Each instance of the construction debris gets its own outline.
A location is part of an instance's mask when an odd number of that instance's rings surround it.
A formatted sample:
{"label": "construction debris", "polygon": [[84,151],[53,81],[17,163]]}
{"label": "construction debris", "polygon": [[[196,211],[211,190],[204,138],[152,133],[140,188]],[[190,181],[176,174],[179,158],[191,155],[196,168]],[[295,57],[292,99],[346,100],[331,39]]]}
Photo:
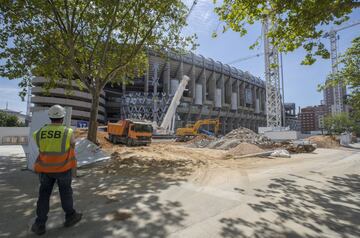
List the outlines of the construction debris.
{"label": "construction debris", "polygon": [[261,145],[265,144],[265,145],[269,144],[273,144],[273,142],[268,138],[266,136],[260,135],[249,129],[242,127],[239,128],[234,130],[233,130],[224,136],[223,138],[228,140],[232,139],[236,139],[242,142],[245,142],[253,144]]}
{"label": "construction debris", "polygon": [[80,167],[104,160],[110,159],[110,156],[100,149],[100,147],[88,140],[84,138],[83,138],[76,140],[75,150],[77,162],[77,166]]}
{"label": "construction debris", "polygon": [[225,150],[228,150],[237,146],[242,143],[246,143],[265,146],[273,145],[273,142],[268,138],[262,135],[260,135],[247,128],[240,127],[240,128],[234,130],[229,133],[223,137],[218,139],[213,140],[205,139],[198,140],[193,143],[189,145],[189,147],[206,148]]}
{"label": "construction debris", "polygon": [[286,150],[276,150],[269,155],[272,157],[276,157],[285,158],[289,158],[291,157],[289,152]]}
{"label": "construction debris", "polygon": [[310,153],[316,150],[317,146],[317,145],[307,140],[296,140],[298,141],[293,141],[289,143],[285,146],[286,150],[292,153]]}
{"label": "construction debris", "polygon": [[237,159],[247,158],[254,157],[268,157],[275,151],[267,151],[263,152],[255,153],[239,156],[230,157],[230,158]]}

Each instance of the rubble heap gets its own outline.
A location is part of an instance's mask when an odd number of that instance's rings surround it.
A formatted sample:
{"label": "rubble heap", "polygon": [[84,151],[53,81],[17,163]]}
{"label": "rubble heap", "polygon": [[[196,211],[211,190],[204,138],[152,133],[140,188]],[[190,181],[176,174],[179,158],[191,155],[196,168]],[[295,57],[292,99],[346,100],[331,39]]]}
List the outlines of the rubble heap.
{"label": "rubble heap", "polygon": [[247,128],[240,127],[230,132],[223,137],[214,140],[210,140],[205,138],[200,139],[189,145],[190,147],[205,148],[228,150],[237,146],[242,143],[247,143],[255,145],[264,146],[273,145],[273,142],[268,138],[266,136],[260,135]]}
{"label": "rubble heap", "polygon": [[260,145],[264,145],[271,144],[274,143],[268,138],[266,136],[260,135],[251,130],[246,128],[240,127],[230,132],[223,137],[225,139],[237,139],[243,142]]}

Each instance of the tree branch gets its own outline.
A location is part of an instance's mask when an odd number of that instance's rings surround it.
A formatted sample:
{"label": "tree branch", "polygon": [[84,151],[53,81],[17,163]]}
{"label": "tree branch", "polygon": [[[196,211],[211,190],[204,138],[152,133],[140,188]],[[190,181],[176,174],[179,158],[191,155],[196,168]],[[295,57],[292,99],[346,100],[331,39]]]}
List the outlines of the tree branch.
{"label": "tree branch", "polygon": [[54,2],[52,0],[48,0],[48,2],[51,7],[56,19],[56,21],[60,29],[63,30],[66,34],[67,32],[67,30],[65,25],[61,18],[61,17],[55,6]]}
{"label": "tree branch", "polygon": [[[134,56],[138,54],[138,53],[142,48],[145,42],[153,30],[156,25],[158,21],[162,15],[160,12],[153,22],[150,28],[145,35],[141,41],[139,45],[138,43],[137,46],[133,52],[132,52],[128,58],[128,59],[132,59]],[[131,60],[127,60],[125,63],[121,63],[108,73],[101,84],[103,87],[109,81],[111,81],[116,75],[119,70],[123,67],[127,65],[130,61]]]}

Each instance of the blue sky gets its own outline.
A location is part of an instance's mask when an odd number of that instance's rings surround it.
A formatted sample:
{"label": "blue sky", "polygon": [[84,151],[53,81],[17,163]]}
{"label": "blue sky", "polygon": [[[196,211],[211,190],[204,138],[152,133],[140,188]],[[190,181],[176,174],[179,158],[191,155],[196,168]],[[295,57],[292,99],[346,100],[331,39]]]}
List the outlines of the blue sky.
{"label": "blue sky", "polygon": [[[198,42],[200,45],[195,52],[222,62],[227,63],[237,59],[261,53],[263,44],[258,49],[252,50],[248,48],[256,39],[261,33],[261,25],[257,24],[248,28],[248,34],[244,37],[240,38],[239,34],[231,31],[224,34],[220,33],[221,27],[219,27],[219,33],[217,38],[211,38],[212,32],[218,27],[219,23],[217,16],[213,11],[214,6],[212,0],[198,0],[198,2],[188,19],[189,26],[184,30],[184,33],[196,33],[198,37]],[[322,99],[322,93],[317,91],[317,85],[323,83],[331,69],[331,65],[330,60],[318,60],[313,66],[301,66],[300,63],[305,54],[304,50],[300,49],[283,56],[285,100],[287,102],[295,102],[297,106],[302,107],[319,104]],[[19,89],[16,81],[10,81],[0,77],[0,108],[4,108],[7,101],[10,109],[26,112],[26,102],[22,102],[18,96]],[[264,58],[261,56],[232,65],[242,70],[247,71],[264,79]],[[338,52],[342,54],[351,44],[351,40],[357,36],[360,36],[360,25],[344,30],[339,33],[340,38]],[[350,22],[356,21],[360,21],[360,9],[358,9],[350,15]],[[323,42],[329,50],[329,40],[324,38]],[[192,0],[183,0],[187,5],[191,6]],[[330,25],[323,29],[331,29]]]}

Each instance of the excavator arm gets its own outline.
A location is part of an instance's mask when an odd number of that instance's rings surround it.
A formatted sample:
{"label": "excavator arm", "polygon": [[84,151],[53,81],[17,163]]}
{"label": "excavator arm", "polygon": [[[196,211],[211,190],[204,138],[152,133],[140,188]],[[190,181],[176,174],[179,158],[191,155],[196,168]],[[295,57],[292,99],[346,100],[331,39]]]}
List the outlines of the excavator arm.
{"label": "excavator arm", "polygon": [[193,128],[194,128],[194,131],[198,132],[201,126],[206,125],[215,125],[214,129],[214,133],[217,134],[219,130],[220,124],[220,123],[219,119],[204,119],[202,120],[198,120],[195,124]]}

